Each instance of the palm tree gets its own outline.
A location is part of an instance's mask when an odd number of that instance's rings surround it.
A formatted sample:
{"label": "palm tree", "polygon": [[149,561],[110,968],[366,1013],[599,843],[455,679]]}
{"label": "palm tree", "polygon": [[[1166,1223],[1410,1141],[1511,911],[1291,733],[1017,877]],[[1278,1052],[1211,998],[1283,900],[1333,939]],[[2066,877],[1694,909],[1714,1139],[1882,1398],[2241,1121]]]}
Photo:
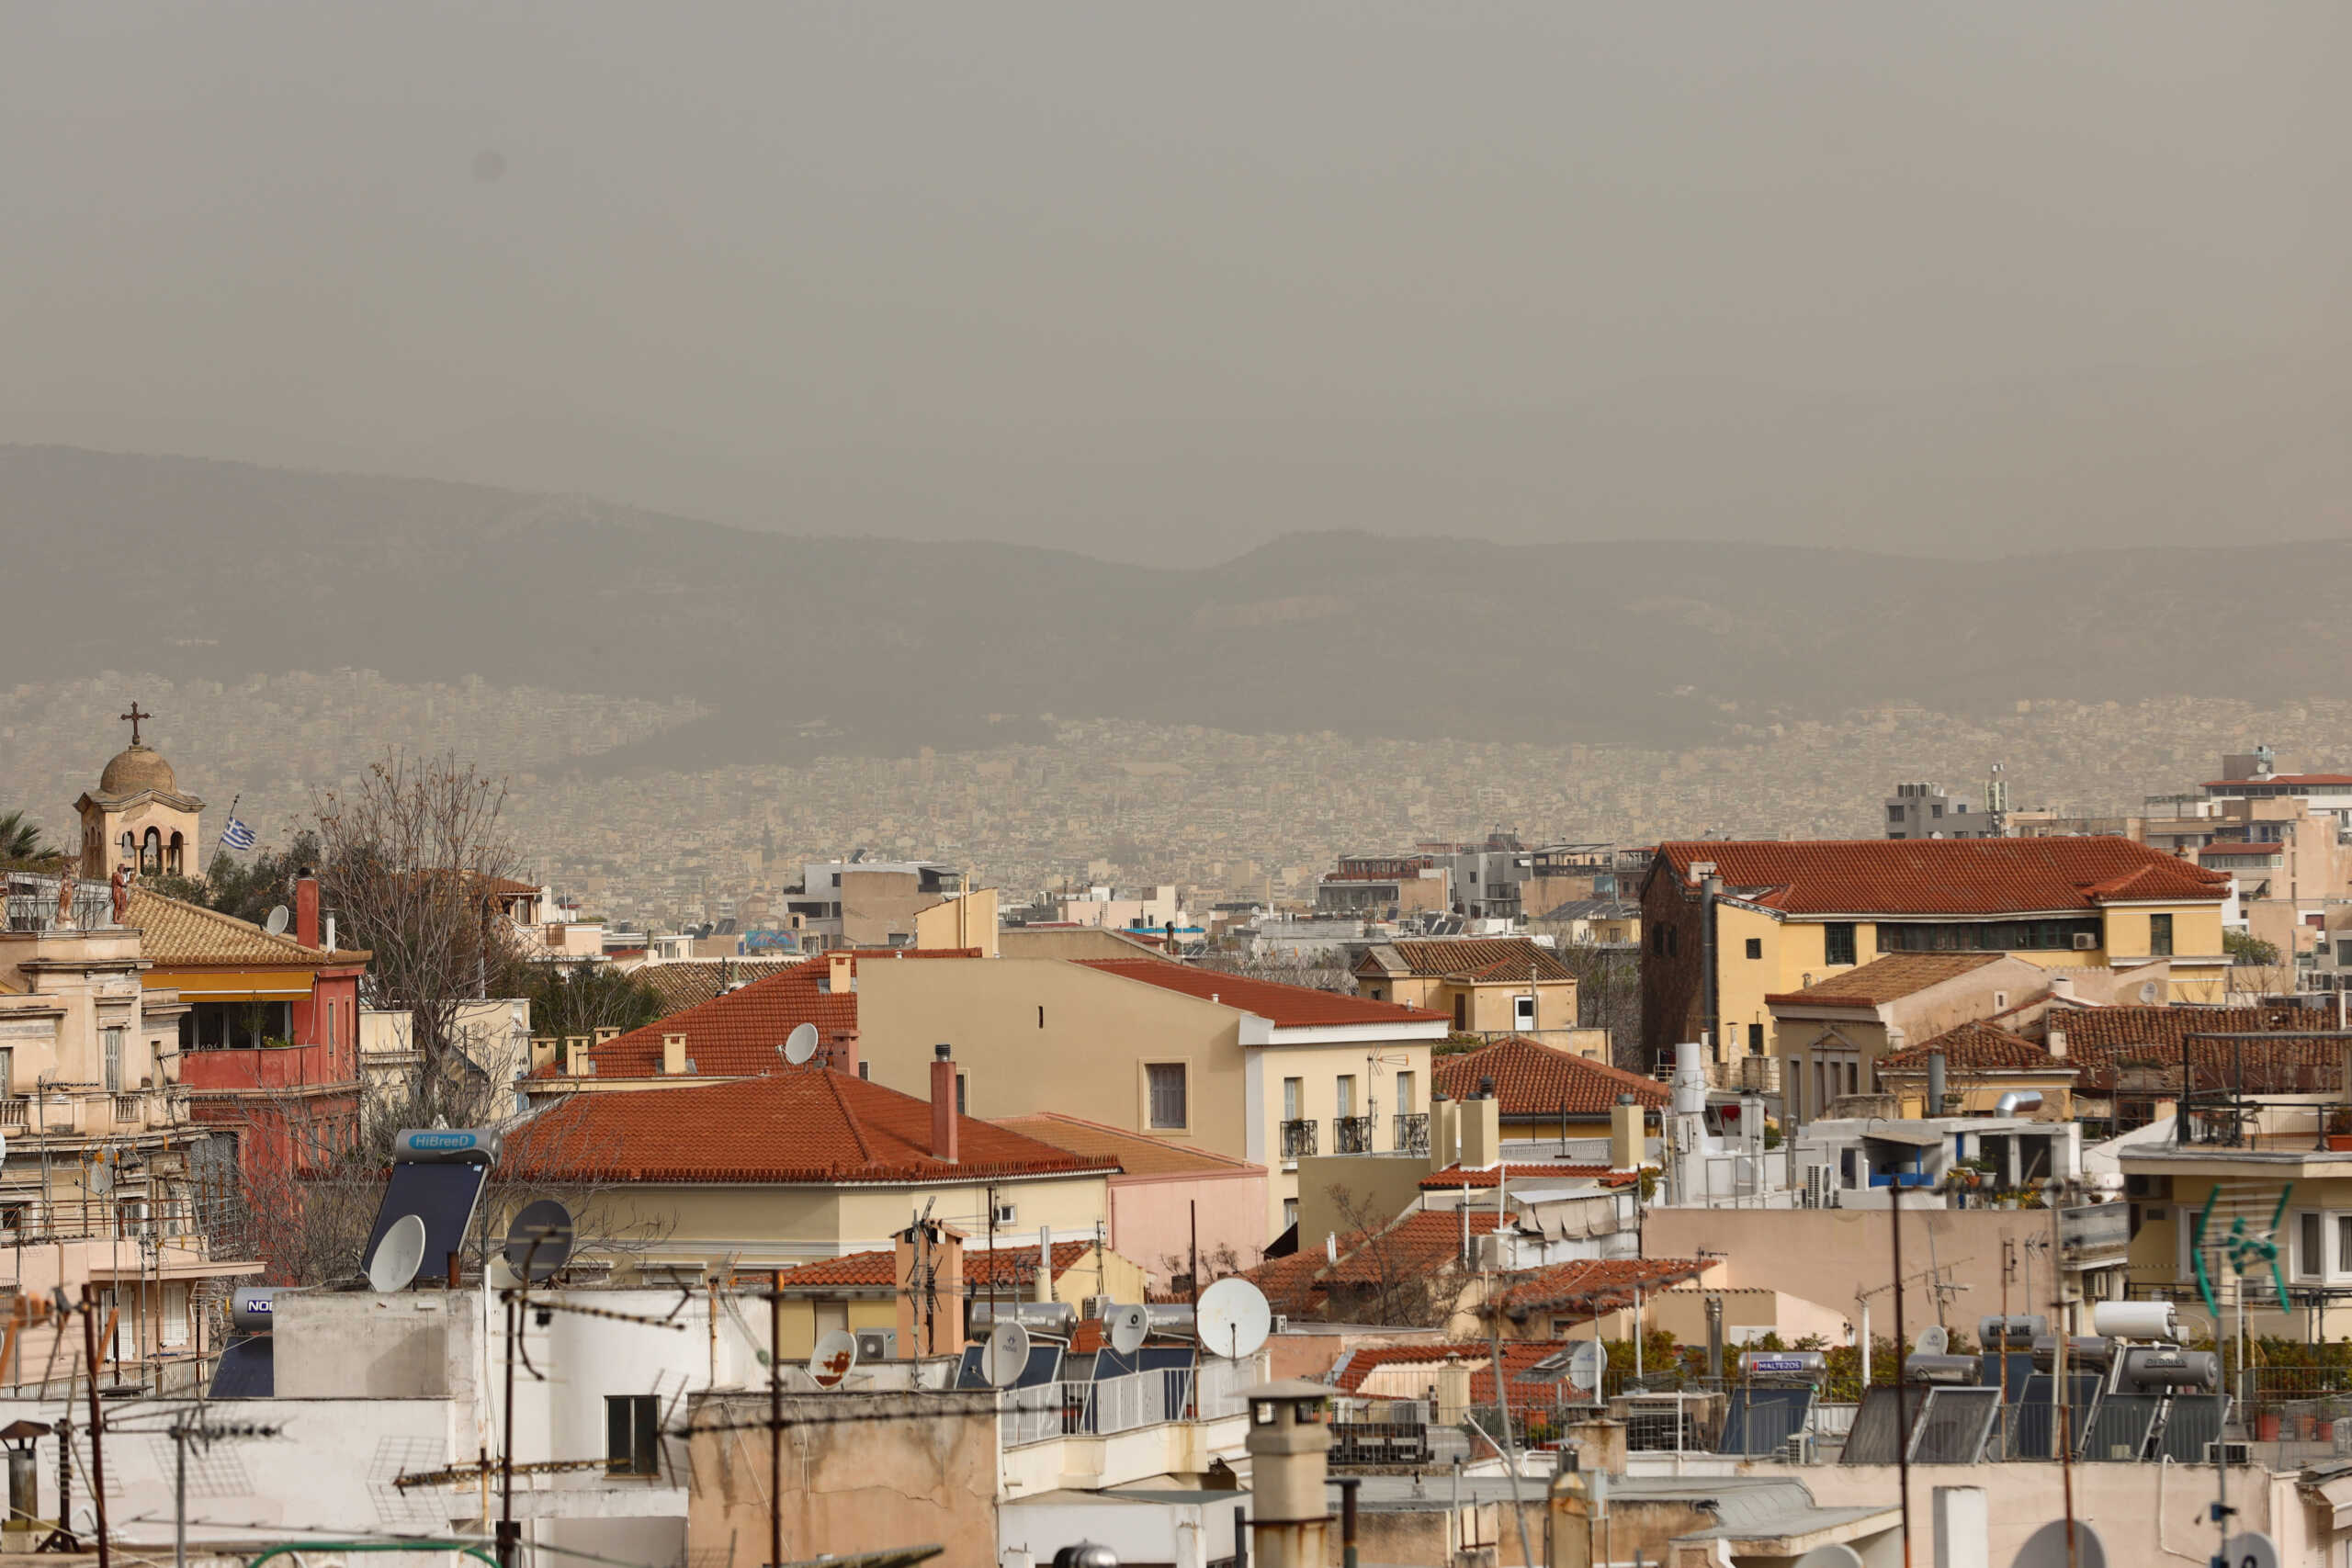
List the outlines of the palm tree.
{"label": "palm tree", "polygon": [[44,867],[54,860],[58,852],[45,841],[40,827],[21,810],[0,811],[0,867]]}

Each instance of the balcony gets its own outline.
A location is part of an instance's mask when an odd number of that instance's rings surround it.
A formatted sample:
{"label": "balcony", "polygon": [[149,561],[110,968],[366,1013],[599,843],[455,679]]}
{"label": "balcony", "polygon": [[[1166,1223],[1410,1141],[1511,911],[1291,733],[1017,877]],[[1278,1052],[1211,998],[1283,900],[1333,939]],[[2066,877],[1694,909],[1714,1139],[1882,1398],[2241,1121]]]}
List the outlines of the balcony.
{"label": "balcony", "polygon": [[143,1120],[141,1096],[135,1093],[116,1093],[112,1097],[114,1121],[119,1124],[136,1125]]}
{"label": "balcony", "polygon": [[1339,1155],[1369,1154],[1373,1147],[1373,1118],[1368,1116],[1341,1116],[1334,1119],[1334,1152]]}
{"label": "balcony", "polygon": [[1425,1155],[1429,1152],[1430,1129],[1428,1113],[1400,1113],[1394,1116],[1393,1149],[1399,1153]]}
{"label": "balcony", "polygon": [[1318,1154],[1318,1122],[1313,1119],[1285,1120],[1279,1124],[1282,1158],[1286,1161],[1313,1156]]}

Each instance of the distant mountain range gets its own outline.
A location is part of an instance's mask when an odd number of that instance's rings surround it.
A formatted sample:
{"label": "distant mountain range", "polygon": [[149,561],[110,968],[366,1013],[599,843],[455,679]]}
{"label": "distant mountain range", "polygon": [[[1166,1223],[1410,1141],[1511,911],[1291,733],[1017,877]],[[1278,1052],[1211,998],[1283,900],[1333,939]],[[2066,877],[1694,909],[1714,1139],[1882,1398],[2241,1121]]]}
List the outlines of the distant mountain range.
{"label": "distant mountain range", "polygon": [[1335,731],[1408,738],[1679,743],[1720,735],[1729,724],[1907,699],[1936,709],[1978,710],[2024,698],[2343,694],[2352,683],[2352,542],[2068,552],[1984,562],[1935,561],[1842,550],[1673,542],[1505,546],[1332,533],[1293,535],[1235,559],[1186,570],[1125,565],[1023,546],[764,535],[598,502],[463,485],[51,447],[0,447],[0,658],[13,681],[146,668],[231,680],[256,671],[365,667],[400,680],[482,679],[572,691],[700,699],[718,715],[607,761],[690,766],[797,758],[814,750],[952,748],[1035,734],[1036,716],[1114,716],[1249,731]]}

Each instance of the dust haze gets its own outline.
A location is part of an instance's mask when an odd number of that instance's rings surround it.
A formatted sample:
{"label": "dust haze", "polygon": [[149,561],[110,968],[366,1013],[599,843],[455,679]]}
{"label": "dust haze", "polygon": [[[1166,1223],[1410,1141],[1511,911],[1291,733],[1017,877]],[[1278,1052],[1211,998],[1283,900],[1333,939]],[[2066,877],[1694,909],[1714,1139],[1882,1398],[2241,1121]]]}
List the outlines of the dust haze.
{"label": "dust haze", "polygon": [[0,182],[11,282],[0,294],[0,438],[576,493],[763,530],[1044,544],[1120,560],[1199,567],[1296,532],[1340,528],[1518,543],[1692,537],[1971,557],[2064,547],[2280,541],[2340,535],[2346,479],[2347,46],[2352,12],[2309,5],[1181,6],[8,6],[0,63]]}

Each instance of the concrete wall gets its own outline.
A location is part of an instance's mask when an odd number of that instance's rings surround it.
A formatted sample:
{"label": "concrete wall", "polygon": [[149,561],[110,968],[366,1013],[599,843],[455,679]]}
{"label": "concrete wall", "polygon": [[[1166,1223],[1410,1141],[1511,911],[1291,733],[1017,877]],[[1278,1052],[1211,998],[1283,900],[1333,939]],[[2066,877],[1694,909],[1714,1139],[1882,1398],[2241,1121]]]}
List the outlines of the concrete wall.
{"label": "concrete wall", "polygon": [[[941,1544],[940,1568],[993,1568],[997,1559],[997,1424],[992,1409],[954,1414],[964,1403],[915,1394],[876,1393],[786,1397],[786,1418],[837,1416],[848,1413],[905,1418],[813,1421],[788,1434],[782,1469],[785,1562],[924,1543]],[[771,1451],[764,1431],[705,1434],[690,1444],[694,1487],[688,1517],[688,1548],[696,1562],[726,1561],[729,1568],[760,1568],[769,1558]],[[696,1400],[693,1419],[697,1426],[764,1421],[769,1411],[762,1393]]]}
{"label": "concrete wall", "polygon": [[1142,1264],[1156,1287],[1165,1285],[1170,1275],[1187,1268],[1195,1224],[1202,1257],[1214,1259],[1229,1251],[1242,1269],[1262,1260],[1268,1204],[1268,1179],[1262,1168],[1229,1176],[1118,1177],[1110,1182],[1110,1240],[1114,1250]]}
{"label": "concrete wall", "polygon": [[[1329,1234],[1350,1235],[1363,1223],[1395,1219],[1420,1199],[1419,1181],[1430,1173],[1434,1162],[1430,1158],[1402,1156],[1328,1156],[1298,1162],[1299,1241],[1302,1249],[1321,1248]],[[1358,1216],[1351,1221],[1342,1210],[1343,1201]]]}

